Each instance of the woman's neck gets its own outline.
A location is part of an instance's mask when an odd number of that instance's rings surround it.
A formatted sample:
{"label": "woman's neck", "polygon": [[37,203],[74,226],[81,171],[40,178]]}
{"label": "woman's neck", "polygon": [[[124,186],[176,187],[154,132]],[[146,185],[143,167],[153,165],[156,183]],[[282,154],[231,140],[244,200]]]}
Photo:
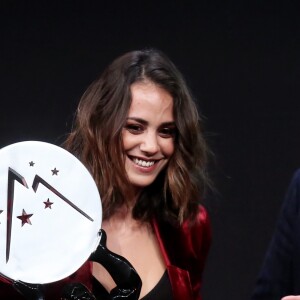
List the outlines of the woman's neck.
{"label": "woman's neck", "polygon": [[110,234],[114,232],[123,237],[130,235],[138,230],[142,227],[142,222],[133,218],[130,210],[125,210],[125,209],[122,211],[118,211],[112,216],[108,219],[104,221],[102,225],[104,229],[110,233]]}
{"label": "woman's neck", "polygon": [[125,204],[120,207],[116,209],[112,216],[111,216],[107,219],[103,220],[103,225],[106,227],[110,228],[110,230],[116,230],[120,231],[127,230],[134,230],[138,227],[142,225],[143,222],[140,221],[133,218],[132,213],[134,207],[142,191],[141,189],[137,187],[138,188],[134,188],[134,196],[130,199],[126,198],[126,204]]}

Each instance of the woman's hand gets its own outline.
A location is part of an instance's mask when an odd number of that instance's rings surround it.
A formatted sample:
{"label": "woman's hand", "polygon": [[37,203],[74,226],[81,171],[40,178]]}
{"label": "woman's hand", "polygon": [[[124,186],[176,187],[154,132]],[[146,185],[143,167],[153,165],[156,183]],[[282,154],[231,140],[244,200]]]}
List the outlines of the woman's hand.
{"label": "woman's hand", "polygon": [[298,296],[287,296],[281,299],[282,300],[300,300],[300,295]]}

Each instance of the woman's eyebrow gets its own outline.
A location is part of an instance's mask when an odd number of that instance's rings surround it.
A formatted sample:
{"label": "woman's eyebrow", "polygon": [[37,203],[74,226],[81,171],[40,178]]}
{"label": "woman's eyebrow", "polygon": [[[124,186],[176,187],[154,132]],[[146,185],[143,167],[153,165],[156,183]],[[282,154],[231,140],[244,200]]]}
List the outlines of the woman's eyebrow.
{"label": "woman's eyebrow", "polygon": [[[149,124],[148,121],[145,120],[137,117],[128,117],[127,120],[132,120],[140,123],[144,125],[148,125]],[[174,121],[169,121],[171,122],[164,122],[160,125],[163,126],[173,126],[175,127],[176,125]]]}
{"label": "woman's eyebrow", "polygon": [[144,125],[148,125],[148,122],[145,120],[140,118],[134,117],[128,117],[127,120],[132,120],[140,123]]}

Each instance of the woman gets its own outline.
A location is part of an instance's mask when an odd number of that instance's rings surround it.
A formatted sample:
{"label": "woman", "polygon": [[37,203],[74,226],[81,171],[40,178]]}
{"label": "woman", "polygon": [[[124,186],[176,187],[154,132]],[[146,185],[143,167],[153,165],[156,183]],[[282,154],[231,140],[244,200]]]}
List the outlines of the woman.
{"label": "woman", "polygon": [[[207,149],[201,130],[200,119],[190,93],[182,76],[171,61],[159,51],[152,50],[130,52],[116,59],[85,92],[78,106],[75,126],[65,144],[66,148],[78,157],[92,173],[100,191],[103,207],[103,228],[107,235],[107,246],[111,251],[123,256],[133,265],[142,280],[141,299],[200,299],[201,276],[210,243],[210,227],[206,210],[198,205],[207,183],[206,167]],[[92,272],[95,279],[94,292],[100,299],[116,285],[108,273],[101,265],[93,263]]]}
{"label": "woman", "polygon": [[[207,149],[201,129],[201,121],[190,93],[182,76],[174,65],[167,57],[157,50],[132,51],[116,59],[87,90],[82,97],[78,107],[75,125],[65,143],[65,147],[82,161],[93,176],[101,194],[103,209],[103,229],[107,236],[107,248],[113,252],[126,258],[136,270],[142,281],[142,286],[139,299],[149,300],[170,299],[186,300],[201,299],[200,293],[202,272],[210,244],[211,234],[209,221],[206,210],[199,203],[208,183],[206,171]],[[98,299],[111,299],[110,293],[116,285],[108,271],[101,265],[94,262],[83,267],[74,276],[90,288],[92,283],[93,292]]]}

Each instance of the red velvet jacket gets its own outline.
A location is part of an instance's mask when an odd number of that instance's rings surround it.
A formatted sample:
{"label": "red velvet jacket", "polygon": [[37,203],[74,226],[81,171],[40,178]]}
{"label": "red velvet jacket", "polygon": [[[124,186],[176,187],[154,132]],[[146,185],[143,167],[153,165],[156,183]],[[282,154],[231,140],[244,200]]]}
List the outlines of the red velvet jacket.
{"label": "red velvet jacket", "polygon": [[[192,226],[186,221],[182,226],[174,227],[168,224],[154,220],[153,227],[159,243],[167,268],[174,296],[174,300],[201,300],[200,291],[205,260],[207,256],[211,240],[211,231],[209,218],[205,209],[201,206],[196,221]],[[61,281],[45,285],[46,295],[46,299],[56,300],[60,299],[61,290],[66,283],[71,282],[81,282],[91,290],[92,275],[91,274],[91,264],[87,261],[79,270],[69,277]],[[0,279],[0,300],[11,300],[9,299],[19,300],[23,299],[11,286],[8,282]]]}
{"label": "red velvet jacket", "polygon": [[211,230],[209,218],[206,210],[201,206],[195,224],[191,225],[186,221],[182,226],[175,228],[168,224],[164,224],[154,221],[153,226],[160,245],[161,250],[166,264],[174,295],[174,300],[201,300],[200,291],[202,280],[202,275],[206,258],[207,256],[211,241]]}

